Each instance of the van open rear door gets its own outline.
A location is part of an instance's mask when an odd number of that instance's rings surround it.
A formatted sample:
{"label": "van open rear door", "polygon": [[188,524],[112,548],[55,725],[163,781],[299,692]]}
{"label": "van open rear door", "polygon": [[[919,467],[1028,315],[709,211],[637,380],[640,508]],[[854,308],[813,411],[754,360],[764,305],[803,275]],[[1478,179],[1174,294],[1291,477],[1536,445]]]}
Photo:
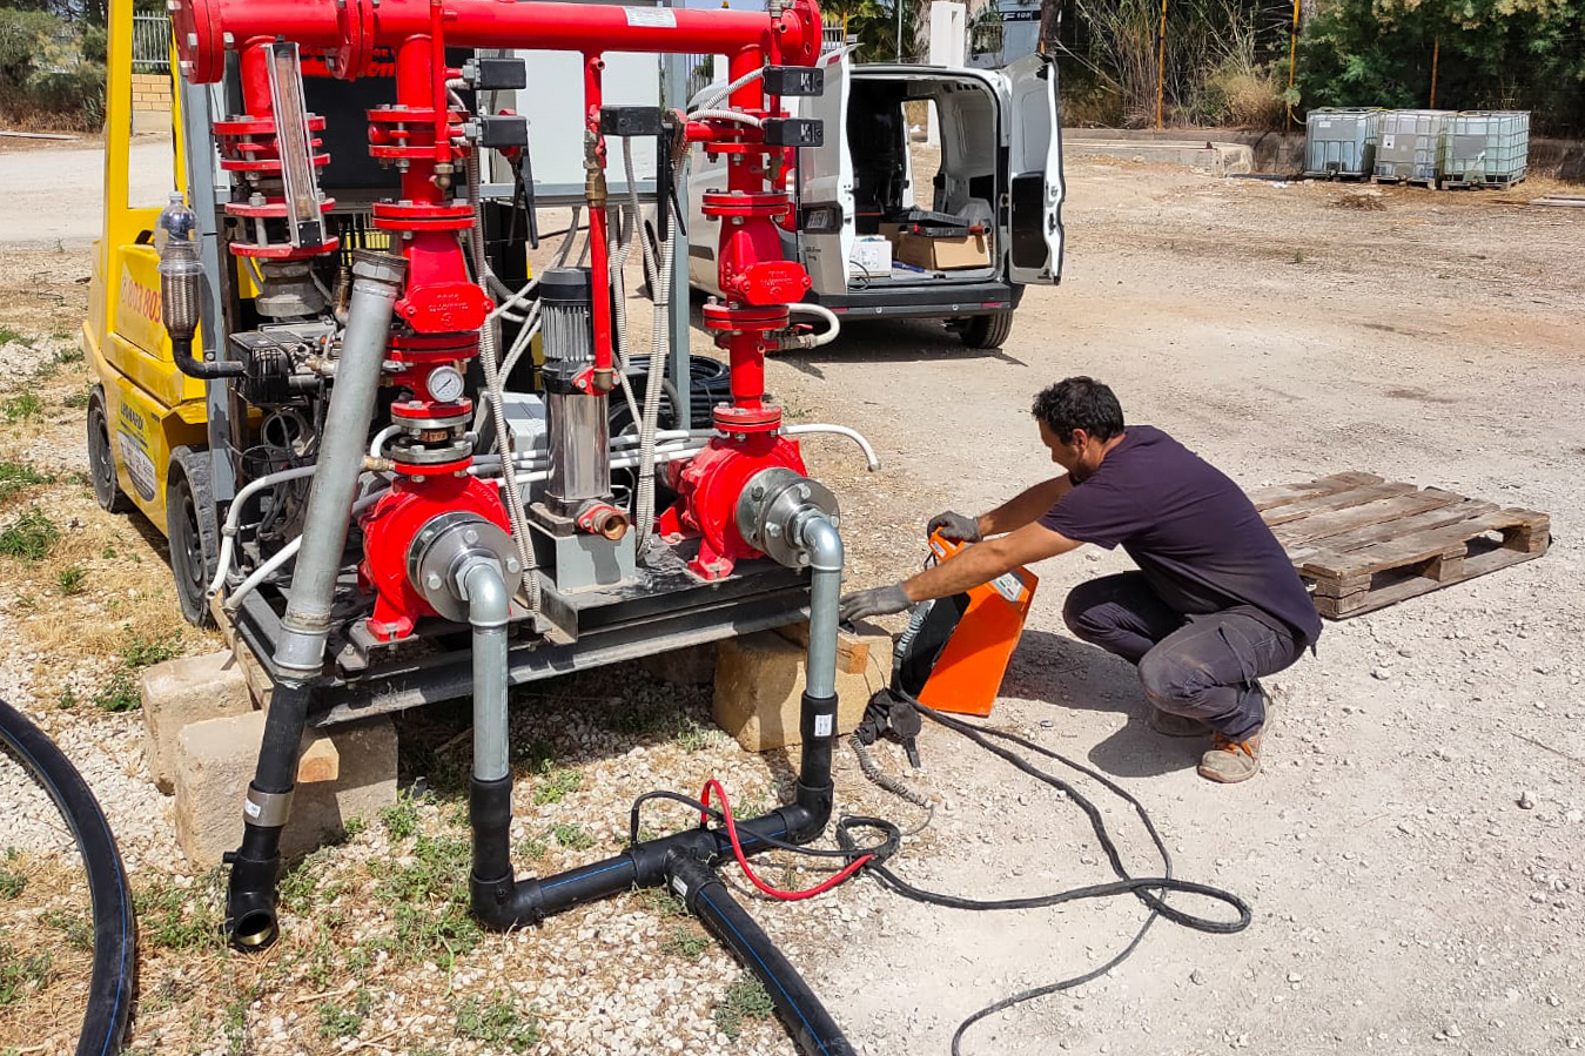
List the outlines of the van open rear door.
{"label": "van open rear door", "polygon": [[799,150],[799,236],[802,254],[816,296],[844,296],[847,292],[847,267],[855,239],[853,167],[847,145],[847,114],[849,94],[849,63],[843,50],[822,56],[819,64],[825,71],[823,95],[802,99],[802,116],[823,121],[823,146]]}
{"label": "van open rear door", "polygon": [[1064,190],[1061,163],[1061,133],[1058,112],[1058,90],[1057,65],[1047,57],[1035,53],[1003,69],[1010,86],[1010,242],[1009,279],[1020,284],[1060,282],[1063,240],[1061,213]]}

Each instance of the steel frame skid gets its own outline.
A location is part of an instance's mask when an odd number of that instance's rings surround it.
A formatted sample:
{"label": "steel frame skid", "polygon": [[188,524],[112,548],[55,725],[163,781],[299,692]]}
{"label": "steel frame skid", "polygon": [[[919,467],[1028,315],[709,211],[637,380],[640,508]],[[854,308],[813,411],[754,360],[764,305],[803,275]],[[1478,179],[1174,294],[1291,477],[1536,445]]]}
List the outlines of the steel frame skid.
{"label": "steel frame skid", "polygon": [[[811,284],[801,265],[782,260],[778,227],[792,224],[791,199],[768,184],[769,158],[787,159],[809,129],[798,129],[755,75],[769,67],[815,65],[822,34],[814,0],[772,1],[769,13],[486,0],[172,0],[181,75],[195,84],[219,81],[236,51],[245,113],[212,125],[234,192],[223,211],[247,233],[227,243],[258,279],[260,315],[335,317],[343,324],[290,590],[272,604],[255,591],[231,610],[239,633],[264,658],[275,688],[256,771],[244,804],[244,841],[232,855],[226,921],[233,942],[257,949],[275,940],[280,831],[288,817],[302,729],[471,691],[474,700],[473,901],[481,921],[500,929],[537,922],[565,908],[639,885],[670,884],[763,981],[802,1050],[833,1055],[852,1051],[838,1028],[769,940],[728,896],[712,868],[732,848],[728,834],[705,827],[632,846],[614,858],[552,877],[517,879],[508,853],[512,782],[507,741],[507,694],[512,684],[559,671],[594,653],[599,662],[793,620],[807,612],[811,627],[795,801],[736,827],[747,851],[820,836],[831,813],[837,606],[843,558],[834,497],[807,476],[801,454],[764,391],[764,357]],[[709,444],[668,464],[678,501],[656,520],[640,585],[572,599],[539,570],[521,506],[509,429],[502,429],[502,490],[474,474],[472,403],[454,383],[469,359],[481,360],[494,413],[502,415],[493,332],[495,302],[471,270],[460,239],[472,238],[475,267],[483,268],[476,202],[459,200],[459,186],[476,191],[480,138],[454,89],[465,73],[447,66],[447,47],[563,50],[581,53],[592,274],[589,356],[546,384],[551,432],[590,399],[601,420],[617,379],[609,273],[602,77],[605,51],[727,54],[734,86],[722,112],[662,116],[678,139],[732,157],[727,188],[706,196],[704,212],[723,221],[718,256],[724,302],[707,309],[706,324],[729,355],[731,402],[717,407]],[[392,253],[355,251],[347,291],[334,306],[304,265],[340,249],[323,222],[333,203],[318,192],[326,122],[303,106],[302,62],[347,82],[375,74],[376,55],[394,59],[395,102],[367,110],[369,155],[399,173],[399,195],[372,205],[372,225],[391,236]],[[628,526],[598,490],[543,516],[612,539]],[[433,628],[470,631],[471,648],[422,661],[404,660],[402,644]],[[371,611],[348,612],[347,539],[355,517],[363,531],[356,584],[376,597]],[[365,454],[382,385],[403,391],[374,450]],[[360,476],[371,470],[395,477],[383,496],[358,503]],[[171,268],[171,295],[192,294],[192,274]],[[599,453],[609,491],[604,432]]]}

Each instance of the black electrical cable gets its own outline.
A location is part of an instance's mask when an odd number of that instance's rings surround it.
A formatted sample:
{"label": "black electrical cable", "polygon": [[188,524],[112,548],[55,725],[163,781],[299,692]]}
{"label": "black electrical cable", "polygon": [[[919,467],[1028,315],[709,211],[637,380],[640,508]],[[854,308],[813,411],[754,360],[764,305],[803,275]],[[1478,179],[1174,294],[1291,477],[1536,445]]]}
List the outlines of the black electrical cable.
{"label": "black electrical cable", "polygon": [[6,702],[0,699],[0,743],[7,745],[54,801],[68,825],[82,858],[88,882],[94,931],[93,957],[86,1009],[75,1056],[111,1056],[122,1049],[134,992],[135,952],[135,924],[126,873],[109,825],[91,790],[72,763],[46,735]]}
{"label": "black electrical cable", "polygon": [[[1074,900],[1132,893],[1151,911],[1127,947],[1105,964],[1079,976],[1018,992],[979,1010],[959,1024],[951,1040],[952,1056],[961,1056],[961,1039],[973,1024],[1013,1006],[1094,980],[1126,960],[1136,949],[1159,916],[1194,930],[1224,934],[1242,931],[1253,920],[1250,907],[1230,891],[1173,878],[1170,853],[1143,804],[1122,787],[1096,771],[1044,747],[1010,733],[974,725],[936,711],[905,693],[897,695],[934,722],[963,736],[1039,780],[1063,792],[1085,812],[1118,880],[1049,895],[999,900],[977,900],[927,891],[906,883],[881,862],[871,862],[867,869],[884,885],[902,896],[930,904],[977,911],[1044,907]],[[1072,785],[1037,767],[1010,750],[989,742],[992,736],[1053,759],[1089,777],[1132,805],[1163,860],[1163,877],[1135,877],[1129,874],[1097,808]],[[1238,911],[1237,920],[1220,921],[1185,913],[1167,904],[1155,892],[1171,891],[1200,895],[1226,903]],[[838,843],[850,844],[849,827],[863,827],[862,819],[845,819],[837,828]]]}
{"label": "black electrical cable", "polygon": [[[894,854],[900,844],[901,832],[898,826],[882,819],[863,817],[851,817],[844,822],[864,823],[863,827],[876,829],[882,832],[882,839],[872,847],[850,845],[835,849],[821,849],[796,844],[750,830],[743,833],[750,841],[765,843],[775,848],[810,857],[821,858],[838,858],[850,861],[867,855],[880,862]],[[630,846],[639,843],[640,814],[643,804],[652,800],[665,800],[679,803],[709,816],[719,823],[726,822],[722,812],[686,795],[666,790],[656,790],[641,795],[634,801],[630,813]]]}

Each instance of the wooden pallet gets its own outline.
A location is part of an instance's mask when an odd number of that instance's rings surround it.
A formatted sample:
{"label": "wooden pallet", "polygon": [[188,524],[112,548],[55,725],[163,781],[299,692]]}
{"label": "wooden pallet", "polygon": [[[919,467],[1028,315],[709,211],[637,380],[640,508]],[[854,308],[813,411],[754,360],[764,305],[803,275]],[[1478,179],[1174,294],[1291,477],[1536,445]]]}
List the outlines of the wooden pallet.
{"label": "wooden pallet", "polygon": [[1499,177],[1479,175],[1467,178],[1463,175],[1443,177],[1439,182],[1441,189],[1475,189],[1508,190],[1525,180],[1523,173],[1515,176]]}
{"label": "wooden pallet", "polygon": [[1320,614],[1336,620],[1360,614],[1542,555],[1550,542],[1548,514],[1494,505],[1435,488],[1420,489],[1364,473],[1342,473],[1305,483],[1264,488],[1249,495],[1285,549],[1298,572],[1312,587],[1312,596]]}

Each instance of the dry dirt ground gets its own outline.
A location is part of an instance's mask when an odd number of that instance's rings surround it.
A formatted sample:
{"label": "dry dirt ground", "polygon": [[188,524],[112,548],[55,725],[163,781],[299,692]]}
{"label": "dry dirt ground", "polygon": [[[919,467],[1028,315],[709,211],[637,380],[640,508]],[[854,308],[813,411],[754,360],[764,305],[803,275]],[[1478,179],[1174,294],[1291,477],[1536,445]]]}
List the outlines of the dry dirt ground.
{"label": "dry dirt ground", "polygon": [[[1237,936],[1201,935],[1158,921],[1133,957],[1107,977],[978,1024],[965,1037],[964,1053],[1552,1053],[1584,1045],[1585,740],[1581,493],[1585,214],[1390,189],[1379,212],[1339,208],[1344,187],[1223,181],[1165,168],[1070,158],[1065,283],[1028,292],[1005,348],[974,353],[930,324],[852,325],[835,346],[771,363],[770,382],[793,418],[862,428],[885,462],[870,475],[844,440],[810,440],[811,469],[839,492],[854,586],[879,585],[919,566],[923,520],[947,506],[976,513],[1049,471],[1026,408],[1036,389],[1069,373],[1092,373],[1116,387],[1131,420],[1163,426],[1250,487],[1357,469],[1552,513],[1556,542],[1544,558],[1326,629],[1318,653],[1276,680],[1283,699],[1259,778],[1238,787],[1209,786],[1192,772],[1200,745],[1153,736],[1131,670],[1070,638],[1059,614],[1068,587],[1129,565],[1123,555],[1087,550],[1050,562],[990,723],[1090,765],[1138,795],[1166,837],[1179,877],[1225,886],[1251,902],[1255,923]],[[29,339],[5,345],[5,402],[34,392],[47,406],[0,427],[0,460],[51,476],[2,500],[0,529],[36,504],[62,528],[61,551],[38,563],[0,556],[0,691],[58,735],[123,829],[144,919],[136,1047],[164,1053],[794,1052],[734,980],[738,969],[665,901],[631,895],[504,938],[471,933],[455,899],[463,826],[456,790],[458,716],[443,711],[404,727],[404,782],[421,775],[436,791],[309,859],[287,892],[287,939],[262,960],[225,954],[208,941],[216,881],[177,862],[165,802],[145,782],[137,713],[107,713],[94,699],[150,650],[203,651],[213,639],[176,626],[156,534],[98,512],[82,482],[81,368],[68,353],[89,267],[82,243],[0,253],[0,320]],[[810,903],[753,906],[864,1053],[943,1053],[959,1020],[1008,993],[1089,971],[1125,946],[1146,915],[1129,897],[997,914],[926,908],[859,880]],[[748,802],[769,803],[787,781],[786,759],[749,757],[704,726],[708,689],[673,691],[630,669],[541,686],[519,708],[518,854],[532,869],[553,870],[615,849],[630,795],[658,785],[689,791],[713,771]],[[987,898],[1034,894],[1112,879],[1078,807],[945,731],[927,728],[912,782],[939,803],[930,824],[893,863],[902,877],[941,891]],[[0,916],[11,945],[70,945],[42,917],[60,871],[40,846],[5,867],[34,881]],[[924,813],[870,788],[844,752],[837,772],[839,804],[914,825]],[[1082,778],[1136,874],[1158,872],[1137,817]],[[65,1051],[56,1036],[0,1007],[0,1051]],[[66,1004],[71,962],[62,951],[52,990]],[[62,570],[88,571],[73,593]]]}

